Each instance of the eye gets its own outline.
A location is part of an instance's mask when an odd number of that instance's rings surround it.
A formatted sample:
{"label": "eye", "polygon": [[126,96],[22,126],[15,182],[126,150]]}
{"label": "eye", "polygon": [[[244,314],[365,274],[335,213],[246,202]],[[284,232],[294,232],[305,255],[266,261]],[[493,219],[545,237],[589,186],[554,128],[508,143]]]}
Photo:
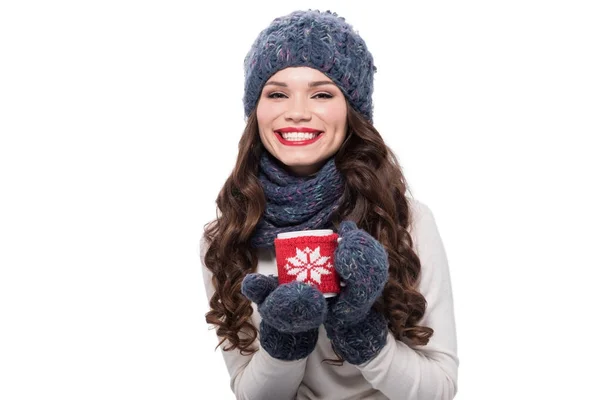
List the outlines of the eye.
{"label": "eye", "polygon": [[313,96],[313,98],[322,99],[329,99],[333,97],[331,94],[322,92],[323,93],[318,93]]}
{"label": "eye", "polygon": [[267,95],[268,98],[276,99],[285,98],[286,96],[286,95],[280,92],[273,92]]}

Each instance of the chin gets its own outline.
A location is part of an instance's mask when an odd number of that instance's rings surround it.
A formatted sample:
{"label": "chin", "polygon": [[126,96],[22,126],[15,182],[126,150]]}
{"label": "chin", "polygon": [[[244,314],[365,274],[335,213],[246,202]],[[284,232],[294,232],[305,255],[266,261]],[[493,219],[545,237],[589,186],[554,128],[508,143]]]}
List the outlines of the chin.
{"label": "chin", "polygon": [[316,173],[322,166],[325,162],[325,159],[321,158],[316,158],[312,157],[308,158],[297,158],[299,157],[289,158],[284,157],[279,159],[283,164],[293,172],[299,175],[308,175]]}
{"label": "chin", "polygon": [[282,154],[282,158],[281,156],[279,160],[287,166],[292,167],[306,167],[317,164],[321,161],[322,158],[316,157],[312,154],[304,156],[302,155],[293,155],[293,156]]}

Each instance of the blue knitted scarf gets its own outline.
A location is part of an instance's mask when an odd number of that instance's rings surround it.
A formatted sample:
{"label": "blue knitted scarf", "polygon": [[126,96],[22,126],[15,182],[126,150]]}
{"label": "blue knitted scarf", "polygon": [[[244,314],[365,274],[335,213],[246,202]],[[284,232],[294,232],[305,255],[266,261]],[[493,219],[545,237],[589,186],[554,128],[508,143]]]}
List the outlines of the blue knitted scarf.
{"label": "blue knitted scarf", "polygon": [[286,171],[269,153],[265,152],[261,156],[259,168],[259,177],[266,199],[266,208],[256,229],[251,240],[251,245],[256,248],[273,247],[274,240],[279,233],[294,231],[331,228],[331,218],[333,214],[340,206],[344,189],[343,175],[337,170],[333,156],[326,163],[316,174],[308,176],[295,176]]}

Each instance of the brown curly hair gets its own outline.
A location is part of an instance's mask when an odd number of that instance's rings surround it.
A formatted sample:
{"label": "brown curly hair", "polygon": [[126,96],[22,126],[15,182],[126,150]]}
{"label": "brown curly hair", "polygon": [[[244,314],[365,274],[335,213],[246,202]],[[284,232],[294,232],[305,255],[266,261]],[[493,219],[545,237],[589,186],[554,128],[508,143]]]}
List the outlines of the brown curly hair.
{"label": "brown curly hair", "polygon": [[[417,325],[426,310],[426,299],[417,289],[421,266],[408,230],[411,218],[406,192],[408,188],[397,159],[374,126],[348,104],[347,137],[335,156],[336,166],[345,179],[345,190],[341,206],[334,215],[333,222],[336,227],[345,219],[350,219],[382,243],[387,251],[389,260],[389,278],[382,295],[375,304],[376,309],[385,315],[389,328],[397,340],[407,338],[415,345],[426,345],[434,332],[431,328]],[[257,251],[250,246],[250,238],[265,209],[266,200],[258,176],[259,158],[264,149],[259,137],[256,113],[252,111],[240,141],[236,165],[221,190],[216,201],[218,217],[205,226],[204,238],[208,246],[204,258],[204,264],[212,273],[215,292],[210,301],[210,310],[206,315],[206,322],[215,326],[217,335],[221,338],[220,345],[227,339],[231,344],[224,351],[239,349],[243,355],[251,354],[257,350],[251,346],[257,337],[257,328],[251,323],[252,303],[240,292],[244,275],[257,271]]]}

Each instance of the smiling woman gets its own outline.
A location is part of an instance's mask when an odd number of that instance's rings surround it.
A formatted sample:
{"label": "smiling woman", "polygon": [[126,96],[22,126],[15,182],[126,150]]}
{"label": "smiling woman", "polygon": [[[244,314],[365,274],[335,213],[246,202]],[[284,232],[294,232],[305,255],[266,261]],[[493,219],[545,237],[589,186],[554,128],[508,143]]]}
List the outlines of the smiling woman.
{"label": "smiling woman", "polygon": [[[407,195],[408,187],[396,158],[372,123],[373,59],[363,40],[344,19],[331,12],[298,11],[274,20],[258,37],[245,59],[245,82],[244,105],[248,123],[240,140],[236,165],[217,197],[218,218],[206,225],[201,248],[205,287],[210,307],[205,320],[215,327],[236,398],[245,399],[389,399],[452,399],[456,393],[458,363],[452,294],[446,255],[430,208]],[[341,278],[339,295],[327,297],[299,274],[294,282],[277,278],[275,241],[281,234],[330,229],[339,237],[333,257],[333,271]],[[302,246],[295,254],[320,254],[318,250]]]}

